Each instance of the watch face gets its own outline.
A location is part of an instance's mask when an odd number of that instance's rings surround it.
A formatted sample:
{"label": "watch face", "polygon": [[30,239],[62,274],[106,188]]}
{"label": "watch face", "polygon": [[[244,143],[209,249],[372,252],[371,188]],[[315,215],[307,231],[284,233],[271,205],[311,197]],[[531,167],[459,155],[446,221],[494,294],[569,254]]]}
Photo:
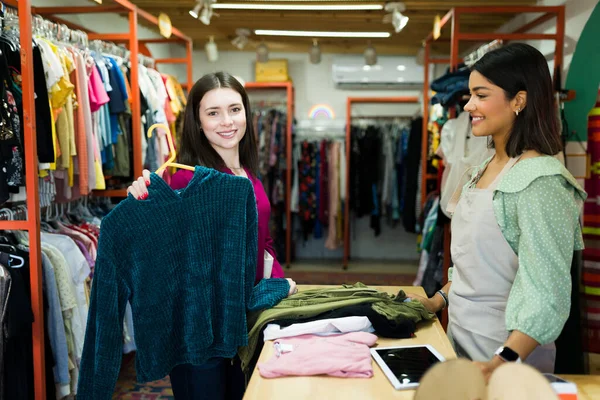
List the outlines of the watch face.
{"label": "watch face", "polygon": [[499,356],[505,360],[513,362],[518,360],[519,356],[516,352],[511,349],[507,347],[503,347],[502,351],[500,352]]}

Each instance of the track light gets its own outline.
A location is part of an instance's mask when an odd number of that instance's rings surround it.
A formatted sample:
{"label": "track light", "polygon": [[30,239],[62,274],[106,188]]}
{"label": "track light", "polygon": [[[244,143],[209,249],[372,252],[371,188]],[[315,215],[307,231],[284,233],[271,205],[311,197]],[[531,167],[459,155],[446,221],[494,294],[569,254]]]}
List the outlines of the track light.
{"label": "track light", "polygon": [[385,11],[391,13],[385,15],[383,21],[385,23],[391,23],[394,27],[395,32],[398,33],[406,26],[409,20],[409,17],[401,13],[406,10],[405,4],[401,2],[395,2],[386,4]]}
{"label": "track light", "polygon": [[237,49],[242,50],[244,49],[248,42],[248,38],[250,34],[250,30],[244,28],[240,28],[235,31],[237,36],[231,42]]}
{"label": "track light", "polygon": [[205,6],[202,11],[200,16],[199,19],[202,23],[206,25],[210,25],[210,21],[213,15],[212,7],[209,5],[205,5]]}
{"label": "track light", "polygon": [[256,50],[257,60],[257,62],[261,63],[265,63],[268,62],[269,58],[269,51],[267,46],[263,43],[259,44]]}
{"label": "track light", "polygon": [[200,13],[200,9],[202,8],[202,5],[199,1],[194,7],[193,9],[189,11],[189,14],[195,19],[197,19]]}
{"label": "track light", "polygon": [[401,11],[395,10],[392,15],[392,23],[394,27],[396,33],[399,33],[407,24],[410,18],[404,15],[400,12]]}
{"label": "track light", "polygon": [[309,58],[311,63],[314,64],[319,64],[321,61],[321,50],[317,40],[313,38],[313,43],[309,50]]}
{"label": "track light", "polygon": [[209,62],[216,62],[218,59],[218,51],[216,43],[214,41],[214,36],[210,36],[209,38],[209,42],[206,43],[205,48],[205,49],[207,56]]}
{"label": "track light", "polygon": [[364,52],[365,64],[368,66],[372,66],[377,64],[377,56],[375,48],[370,44],[367,47]]}

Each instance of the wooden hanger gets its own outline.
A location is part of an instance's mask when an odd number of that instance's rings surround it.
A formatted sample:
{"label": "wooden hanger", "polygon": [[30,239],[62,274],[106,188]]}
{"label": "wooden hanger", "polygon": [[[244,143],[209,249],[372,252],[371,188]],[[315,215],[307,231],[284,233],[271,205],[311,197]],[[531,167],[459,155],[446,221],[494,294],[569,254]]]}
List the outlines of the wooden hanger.
{"label": "wooden hanger", "polygon": [[162,175],[158,172],[161,172],[168,167],[174,167],[191,171],[195,171],[195,168],[187,165],[176,163],[174,162],[177,156],[171,133],[167,125],[161,123],[152,125],[148,130],[147,135],[148,139],[152,137],[152,131],[158,128],[162,128],[166,131],[167,140],[169,148],[169,157],[167,161],[160,167],[156,171],[157,175]]}

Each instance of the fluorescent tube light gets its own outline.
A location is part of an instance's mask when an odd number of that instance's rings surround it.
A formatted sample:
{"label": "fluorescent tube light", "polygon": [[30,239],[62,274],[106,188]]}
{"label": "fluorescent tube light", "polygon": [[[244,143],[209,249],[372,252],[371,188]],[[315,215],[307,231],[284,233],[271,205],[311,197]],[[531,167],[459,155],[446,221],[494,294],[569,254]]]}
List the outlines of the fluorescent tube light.
{"label": "fluorescent tube light", "polygon": [[291,11],[357,11],[380,10],[384,9],[382,4],[371,4],[325,5],[287,4],[278,4],[236,3],[216,3],[212,5],[213,9],[247,10],[268,10]]}
{"label": "fluorescent tube light", "polygon": [[256,35],[263,36],[283,36],[306,37],[325,37],[348,38],[389,38],[392,34],[388,32],[348,32],[326,31],[298,31],[276,30],[259,30],[254,31]]}

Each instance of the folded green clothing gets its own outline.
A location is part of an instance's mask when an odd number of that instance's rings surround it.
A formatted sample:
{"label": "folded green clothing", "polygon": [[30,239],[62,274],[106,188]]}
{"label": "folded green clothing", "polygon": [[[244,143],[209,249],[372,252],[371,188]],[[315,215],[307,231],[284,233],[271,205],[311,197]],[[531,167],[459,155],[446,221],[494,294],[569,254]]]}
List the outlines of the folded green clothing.
{"label": "folded green clothing", "polygon": [[250,329],[248,337],[248,345],[237,350],[242,364],[242,368],[246,373],[260,337],[260,333],[269,322],[281,319],[308,318],[328,311],[359,304],[372,303],[374,310],[390,320],[397,320],[404,318],[417,322],[434,318],[435,314],[428,312],[422,304],[416,301],[404,302],[406,295],[402,290],[396,295],[391,295],[366,286],[360,282],[353,285],[343,285],[339,287],[307,290],[298,293],[283,300],[274,307],[264,311],[249,313],[247,317]]}

